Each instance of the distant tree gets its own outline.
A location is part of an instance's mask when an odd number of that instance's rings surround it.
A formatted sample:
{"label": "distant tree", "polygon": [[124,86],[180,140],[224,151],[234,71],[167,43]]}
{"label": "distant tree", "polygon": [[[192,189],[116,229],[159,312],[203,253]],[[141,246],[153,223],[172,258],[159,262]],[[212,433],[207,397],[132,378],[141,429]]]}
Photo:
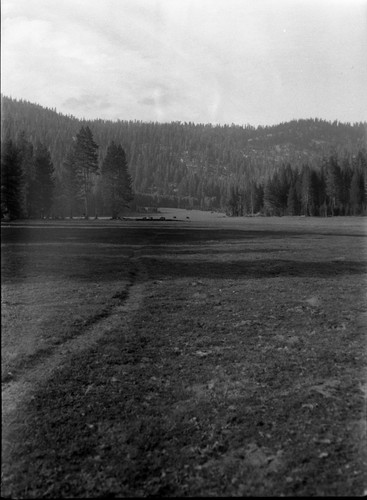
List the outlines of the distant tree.
{"label": "distant tree", "polygon": [[285,214],[287,210],[287,206],[289,190],[292,183],[294,175],[290,163],[282,166],[279,173],[279,187],[278,185],[279,193],[279,200],[280,208],[283,214]]}
{"label": "distant tree", "polygon": [[78,184],[80,188],[80,196],[82,197],[84,204],[84,214],[86,219],[89,219],[89,214],[91,199],[90,201],[94,180],[94,176],[98,174],[98,156],[97,154],[98,146],[94,141],[92,133],[89,127],[88,126],[82,127],[76,136],[75,153],[75,162],[77,174]]}
{"label": "distant tree", "polygon": [[243,209],[245,213],[249,213],[253,215],[255,213],[259,211],[260,207],[259,208],[258,191],[258,187],[255,181],[252,180],[245,183],[243,190]]}
{"label": "distant tree", "polygon": [[364,178],[362,172],[356,169],[353,174],[350,187],[350,200],[352,215],[356,215],[361,213],[363,209],[364,195]]}
{"label": "distant tree", "polygon": [[300,207],[300,203],[298,197],[296,185],[293,181],[289,189],[287,200],[287,211],[289,215],[299,215]]}
{"label": "distant tree", "polygon": [[73,218],[81,200],[81,187],[80,178],[77,171],[76,158],[75,144],[72,144],[69,149],[65,157],[62,165],[61,182],[61,187],[65,202],[65,207],[70,218]]}
{"label": "distant tree", "polygon": [[302,213],[307,216],[312,216],[316,215],[318,210],[316,196],[317,195],[316,190],[317,181],[315,172],[307,165],[304,165],[301,172],[300,183],[301,181],[301,201]]}
{"label": "distant tree", "polygon": [[359,150],[356,156],[353,160],[353,171],[358,171],[360,174],[361,181],[363,184],[363,193],[362,210],[363,214],[367,212],[367,156],[366,149],[364,148]]}
{"label": "distant tree", "polygon": [[227,205],[227,211],[230,216],[239,216],[243,215],[242,194],[240,190],[237,186],[232,185],[230,188],[230,193]]}
{"label": "distant tree", "polygon": [[264,210],[266,215],[279,215],[278,210],[278,201],[276,181],[273,176],[273,178],[268,178],[265,184],[264,189]]}
{"label": "distant tree", "polygon": [[121,145],[116,145],[113,140],[108,147],[106,156],[103,162],[101,170],[102,178],[102,190],[104,206],[110,211],[113,219],[116,219],[124,208],[128,207],[133,198],[131,177],[128,171],[128,167],[125,152]]}
{"label": "distant tree", "polygon": [[328,213],[328,197],[326,193],[326,168],[325,159],[320,163],[320,167],[317,174],[316,196],[318,209],[318,213],[320,216],[327,217]]}
{"label": "distant tree", "polygon": [[349,156],[346,154],[342,162],[341,170],[340,174],[341,178],[340,195],[340,205],[341,215],[349,215],[351,210],[350,201],[350,193],[351,181],[353,174],[350,162]]}
{"label": "distant tree", "polygon": [[276,173],[266,182],[264,190],[264,204],[265,212],[269,215],[284,215],[287,209],[288,195],[289,187],[287,178],[284,174],[284,172]]}
{"label": "distant tree", "polygon": [[35,176],[34,183],[37,191],[35,212],[42,218],[46,216],[50,216],[50,211],[53,203],[54,185],[54,169],[49,150],[40,142],[38,142],[35,149],[34,161],[35,169]]}
{"label": "distant tree", "polygon": [[35,178],[34,149],[33,145],[26,137],[25,131],[22,131],[19,135],[17,142],[17,146],[19,151],[22,174],[22,185],[21,196],[22,216],[29,217],[32,215],[36,195],[34,182]]}
{"label": "distant tree", "polygon": [[341,197],[341,185],[342,181],[341,174],[341,170],[339,165],[338,160],[336,155],[330,155],[326,168],[326,194],[328,198],[328,203],[332,216],[336,215],[340,211]]}
{"label": "distant tree", "polygon": [[256,185],[255,195],[254,212],[255,213],[257,213],[263,211],[264,205],[264,188],[263,184],[260,183]]}
{"label": "distant tree", "polygon": [[10,139],[6,139],[1,145],[1,218],[16,219],[21,216],[21,203],[22,181],[21,160],[19,151],[14,142]]}

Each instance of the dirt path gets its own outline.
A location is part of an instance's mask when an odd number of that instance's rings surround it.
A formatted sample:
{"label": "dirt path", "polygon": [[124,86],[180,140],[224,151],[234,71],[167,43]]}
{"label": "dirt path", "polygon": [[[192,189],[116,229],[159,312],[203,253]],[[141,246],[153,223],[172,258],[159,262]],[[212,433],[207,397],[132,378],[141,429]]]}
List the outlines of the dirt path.
{"label": "dirt path", "polygon": [[142,264],[135,254],[130,258],[134,268],[134,278],[127,288],[127,295],[122,302],[113,308],[108,316],[101,319],[85,329],[83,333],[57,346],[48,357],[41,356],[38,362],[32,368],[24,370],[17,379],[2,384],[2,448],[3,460],[6,460],[9,448],[12,444],[8,437],[12,430],[12,423],[19,419],[19,408],[32,399],[35,392],[39,389],[39,385],[44,383],[53,375],[55,371],[61,369],[67,360],[83,351],[87,351],[109,332],[119,329],[123,335],[140,308],[143,300],[146,283],[146,272]]}

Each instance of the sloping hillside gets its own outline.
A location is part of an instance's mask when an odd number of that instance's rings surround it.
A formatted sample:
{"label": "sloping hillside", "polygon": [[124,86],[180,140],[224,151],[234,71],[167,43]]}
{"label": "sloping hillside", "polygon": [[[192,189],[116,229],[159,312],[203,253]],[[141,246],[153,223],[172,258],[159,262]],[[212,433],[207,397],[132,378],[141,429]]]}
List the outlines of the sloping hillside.
{"label": "sloping hillside", "polygon": [[208,124],[180,123],[146,123],[138,121],[107,121],[103,120],[83,121],[71,116],[62,115],[55,110],[25,101],[2,96],[2,135],[15,139],[23,130],[28,139],[34,143],[39,139],[50,151],[56,173],[59,173],[70,143],[82,125],[89,126],[98,145],[101,161],[105,155],[107,147],[111,140],[121,143],[126,153],[136,193],[146,193],[146,202],[151,196],[182,199],[191,198],[193,206],[203,206],[203,200],[211,200],[208,206],[223,206],[232,186],[244,185],[250,181],[263,183],[282,165],[288,164],[295,169],[307,164],[314,169],[318,169],[324,156],[334,154],[349,161],[366,143],[367,123],[332,123],[319,119],[295,120],[274,126],[258,127],[233,125],[215,126]]}

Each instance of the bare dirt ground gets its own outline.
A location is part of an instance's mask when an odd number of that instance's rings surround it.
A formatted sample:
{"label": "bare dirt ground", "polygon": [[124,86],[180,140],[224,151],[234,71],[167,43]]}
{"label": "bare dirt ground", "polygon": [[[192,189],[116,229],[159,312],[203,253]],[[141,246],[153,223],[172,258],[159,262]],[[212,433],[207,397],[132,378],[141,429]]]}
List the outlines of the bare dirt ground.
{"label": "bare dirt ground", "polygon": [[367,491],[366,411],[366,333],[367,319],[366,282],[366,220],[362,218],[224,218],[223,214],[161,210],[176,222],[75,221],[14,224],[2,228],[2,331],[3,447],[2,496],[9,498],[164,496],[250,496],[361,495]]}

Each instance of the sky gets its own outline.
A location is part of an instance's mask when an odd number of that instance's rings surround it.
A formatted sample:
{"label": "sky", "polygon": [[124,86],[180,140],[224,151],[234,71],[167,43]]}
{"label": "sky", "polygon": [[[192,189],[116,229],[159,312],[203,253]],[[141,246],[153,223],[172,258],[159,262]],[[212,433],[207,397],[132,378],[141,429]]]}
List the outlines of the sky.
{"label": "sky", "polygon": [[352,122],[367,121],[367,0],[1,0],[1,91],[3,95],[36,103],[79,118],[115,120],[134,120],[168,122],[175,121],[201,123],[251,125],[272,125],[294,119],[319,118],[331,121]]}

